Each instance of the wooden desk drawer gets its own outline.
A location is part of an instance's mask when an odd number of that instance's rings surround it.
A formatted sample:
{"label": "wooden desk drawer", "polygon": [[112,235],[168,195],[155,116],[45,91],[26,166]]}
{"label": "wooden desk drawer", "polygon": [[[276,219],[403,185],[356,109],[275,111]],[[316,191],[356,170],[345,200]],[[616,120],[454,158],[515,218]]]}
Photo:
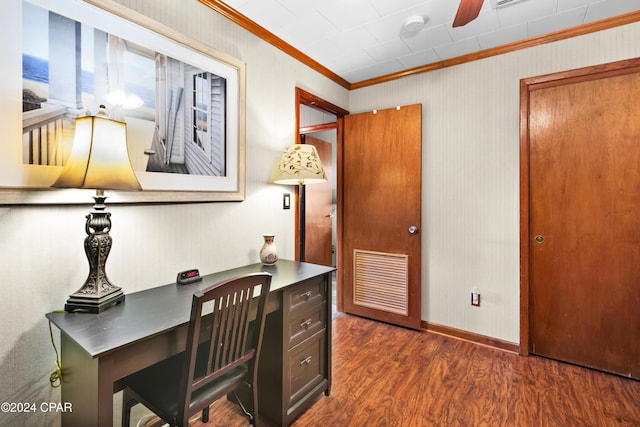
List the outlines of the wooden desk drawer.
{"label": "wooden desk drawer", "polygon": [[301,399],[315,387],[327,378],[325,349],[326,343],[326,330],[324,329],[289,351],[289,377],[290,381],[289,398],[289,405],[292,405]]}
{"label": "wooden desk drawer", "polygon": [[318,332],[326,327],[327,317],[327,308],[325,304],[321,304],[299,314],[292,314],[290,317],[290,321],[288,327],[288,335],[289,339],[288,348],[291,348]]}
{"label": "wooden desk drawer", "polygon": [[286,293],[285,304],[284,308],[288,307],[291,313],[303,311],[326,300],[326,276],[320,276],[305,281],[288,290]]}

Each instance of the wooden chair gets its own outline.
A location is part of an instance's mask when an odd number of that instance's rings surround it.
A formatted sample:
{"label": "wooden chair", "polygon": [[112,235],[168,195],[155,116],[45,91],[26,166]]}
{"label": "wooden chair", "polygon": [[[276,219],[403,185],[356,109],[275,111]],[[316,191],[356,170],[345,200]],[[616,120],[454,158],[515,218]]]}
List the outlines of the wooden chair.
{"label": "wooden chair", "polygon": [[[202,420],[205,424],[209,419],[209,405],[230,392],[248,417],[251,425],[256,426],[258,416],[257,369],[266,317],[265,306],[271,283],[271,275],[267,273],[255,273],[224,281],[194,293],[188,330],[186,351],[129,376],[124,381],[122,425],[129,426],[131,408],[138,403],[142,403],[171,426],[189,426],[188,419],[202,410]],[[235,390],[244,383],[251,391],[247,394],[252,396],[252,413],[243,405]]]}

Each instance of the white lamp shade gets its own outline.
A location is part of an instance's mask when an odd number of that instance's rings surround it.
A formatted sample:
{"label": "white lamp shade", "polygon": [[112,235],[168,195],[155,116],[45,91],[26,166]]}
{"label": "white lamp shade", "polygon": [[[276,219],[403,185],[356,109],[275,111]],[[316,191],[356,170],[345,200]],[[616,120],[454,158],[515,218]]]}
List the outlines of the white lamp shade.
{"label": "white lamp shade", "polygon": [[97,116],[87,116],[76,119],[76,123],[74,140],[70,155],[60,175],[51,187],[120,190],[138,190],[142,189],[132,168],[127,150],[126,131],[126,124],[99,115]]}
{"label": "white lamp shade", "polygon": [[327,178],[325,173],[319,156],[315,147],[309,144],[294,144],[285,149],[274,173],[273,182],[279,184],[302,185],[326,182]]}

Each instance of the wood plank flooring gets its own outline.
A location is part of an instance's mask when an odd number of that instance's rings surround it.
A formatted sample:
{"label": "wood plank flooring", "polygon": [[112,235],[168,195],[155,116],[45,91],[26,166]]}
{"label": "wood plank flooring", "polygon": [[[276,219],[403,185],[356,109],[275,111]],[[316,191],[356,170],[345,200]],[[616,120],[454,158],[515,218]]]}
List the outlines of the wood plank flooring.
{"label": "wood plank flooring", "polygon": [[[333,320],[333,385],[330,397],[323,396],[294,422],[293,427],[320,426],[324,427],[345,426],[399,427],[434,426],[598,426],[640,426],[640,382],[538,357],[526,357],[431,333],[413,331],[353,316],[342,314]],[[235,405],[223,400],[213,405],[209,424],[194,421],[193,427],[225,427],[246,426],[247,422]],[[263,427],[273,427],[265,420],[260,420]]]}

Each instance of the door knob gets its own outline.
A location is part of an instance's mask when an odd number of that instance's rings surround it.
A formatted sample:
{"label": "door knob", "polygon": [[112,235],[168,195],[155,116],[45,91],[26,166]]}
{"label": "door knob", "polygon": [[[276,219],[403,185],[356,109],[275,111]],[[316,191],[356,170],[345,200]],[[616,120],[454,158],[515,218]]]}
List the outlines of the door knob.
{"label": "door knob", "polygon": [[418,232],[418,228],[415,226],[410,226],[408,230],[409,234],[416,234]]}
{"label": "door knob", "polygon": [[544,236],[540,235],[536,235],[538,236],[535,236],[535,242],[539,244],[543,243],[545,239],[544,240]]}

